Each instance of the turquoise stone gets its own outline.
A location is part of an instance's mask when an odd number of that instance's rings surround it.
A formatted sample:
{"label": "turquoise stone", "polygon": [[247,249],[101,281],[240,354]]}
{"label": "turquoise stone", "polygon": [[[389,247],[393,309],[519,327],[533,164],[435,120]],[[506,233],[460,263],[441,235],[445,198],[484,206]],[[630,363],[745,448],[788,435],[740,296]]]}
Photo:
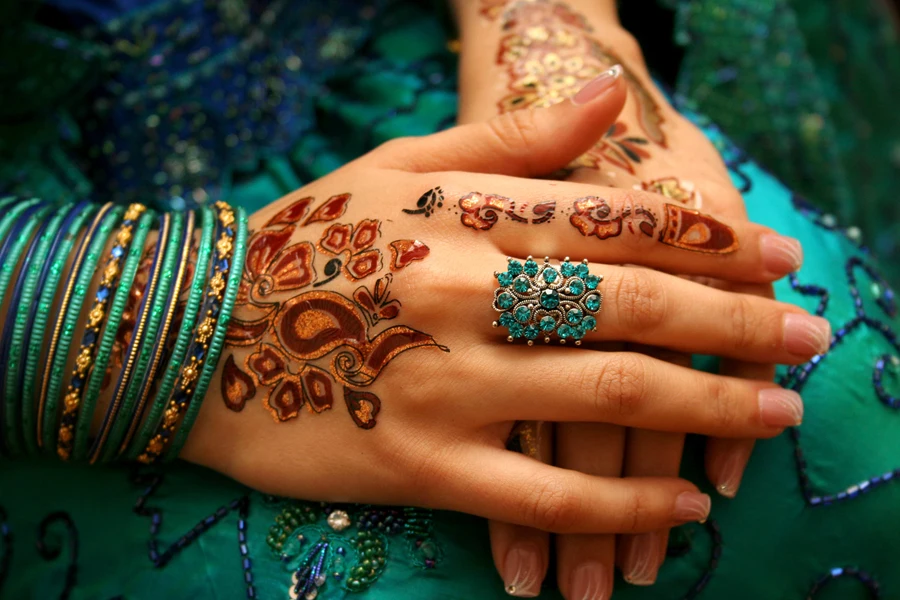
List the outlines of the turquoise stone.
{"label": "turquoise stone", "polygon": [[563,324],[558,328],[557,333],[559,337],[565,339],[573,336],[575,332],[574,328],[567,324]]}
{"label": "turquoise stone", "polygon": [[499,325],[506,327],[509,327],[516,322],[514,317],[513,317],[512,313],[508,312],[503,312],[498,320]]}
{"label": "turquoise stone", "polygon": [[497,299],[497,303],[500,308],[505,309],[510,309],[515,302],[515,298],[511,294],[504,292],[499,295]]}
{"label": "turquoise stone", "polygon": [[539,328],[534,325],[529,325],[525,327],[524,333],[524,337],[530,340],[534,340],[539,336],[540,332]]}
{"label": "turquoise stone", "polygon": [[530,287],[530,281],[525,275],[521,275],[514,280],[513,286],[516,291],[520,293],[527,293]]}
{"label": "turquoise stone", "polygon": [[582,279],[574,279],[570,281],[568,288],[568,293],[575,295],[581,295],[585,290],[585,285]]}
{"label": "turquoise stone", "polygon": [[600,309],[601,304],[601,300],[600,296],[596,294],[592,294],[585,299],[585,306],[590,310],[595,312]]}
{"label": "turquoise stone", "polygon": [[507,287],[511,285],[513,280],[513,275],[507,272],[502,272],[497,275],[497,278],[500,285],[504,287]]}
{"label": "turquoise stone", "polygon": [[544,316],[540,321],[540,327],[542,331],[548,332],[552,332],[556,327],[556,321],[553,317],[549,316]]}
{"label": "turquoise stone", "polygon": [[583,318],[580,325],[588,331],[593,330],[596,326],[596,319],[592,316],[588,315]]}
{"label": "turquoise stone", "polygon": [[524,336],[524,326],[519,323],[512,323],[509,327],[509,331],[510,335],[514,338],[520,338]]}
{"label": "turquoise stone", "polygon": [[575,326],[577,327],[573,327],[572,335],[571,337],[576,340],[580,340],[584,337],[586,332],[579,326]]}
{"label": "turquoise stone", "polygon": [[574,309],[569,310],[566,316],[566,320],[571,324],[577,324],[582,320],[583,314],[581,310],[576,308],[572,308]]}
{"label": "turquoise stone", "polygon": [[518,275],[522,273],[523,269],[522,264],[518,261],[514,260],[510,260],[508,264],[508,272],[513,275]]}
{"label": "turquoise stone", "polygon": [[543,272],[543,276],[544,280],[548,283],[552,283],[556,280],[558,276],[558,272],[554,268],[550,267],[546,267]]}
{"label": "turquoise stone", "polygon": [[597,275],[590,274],[584,277],[584,282],[588,290],[592,290],[596,289],[599,285],[600,279]]}
{"label": "turquoise stone", "polygon": [[540,302],[543,307],[549,310],[557,308],[559,304],[559,298],[557,290],[547,289],[542,291],[540,298]]}
{"label": "turquoise stone", "polygon": [[575,266],[567,261],[561,264],[560,268],[562,275],[566,277],[570,277],[575,274]]}
{"label": "turquoise stone", "polygon": [[526,323],[530,319],[531,315],[531,310],[526,306],[520,306],[515,310],[514,315],[516,320],[522,323]]}
{"label": "turquoise stone", "polygon": [[537,262],[529,258],[524,265],[524,272],[528,275],[532,277],[536,276],[539,270],[539,266]]}
{"label": "turquoise stone", "polygon": [[579,277],[584,278],[589,275],[589,270],[587,265],[581,262],[576,268],[576,273]]}

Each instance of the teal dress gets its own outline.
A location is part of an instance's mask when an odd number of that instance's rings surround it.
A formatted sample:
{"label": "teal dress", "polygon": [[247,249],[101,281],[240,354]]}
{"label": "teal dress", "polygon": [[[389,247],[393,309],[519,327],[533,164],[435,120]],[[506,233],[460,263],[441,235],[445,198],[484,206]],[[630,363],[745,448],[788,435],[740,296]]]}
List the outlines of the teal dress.
{"label": "teal dress", "polygon": [[[1,73],[17,73],[0,102],[0,184],[4,191],[48,196],[141,199],[179,208],[221,195],[252,210],[330,171],[387,138],[435,131],[452,124],[455,112],[454,56],[445,50],[447,33],[433,13],[410,3],[318,3],[162,1],[108,3],[60,0],[45,3],[37,14],[6,14],[22,26],[6,33],[1,46],[23,58]],[[895,298],[857,228],[844,225],[786,187],[735,145],[710,121],[682,106],[720,149],[754,219],[802,240],[807,258],[802,270],[775,285],[779,297],[829,319],[836,333],[830,351],[804,365],[779,371],[782,383],[803,393],[807,406],[804,425],[758,444],[736,500],[726,500],[709,488],[702,471],[702,439],[689,439],[683,474],[714,496],[710,521],[675,529],[657,584],[645,589],[616,582],[616,599],[900,599],[900,484],[900,325]],[[72,466],[37,459],[0,462],[0,598],[148,598],[497,599],[507,597],[491,560],[486,522],[471,516],[413,508],[325,504],[265,496],[207,470],[181,463],[162,468]],[[551,577],[542,598],[558,598]]]}

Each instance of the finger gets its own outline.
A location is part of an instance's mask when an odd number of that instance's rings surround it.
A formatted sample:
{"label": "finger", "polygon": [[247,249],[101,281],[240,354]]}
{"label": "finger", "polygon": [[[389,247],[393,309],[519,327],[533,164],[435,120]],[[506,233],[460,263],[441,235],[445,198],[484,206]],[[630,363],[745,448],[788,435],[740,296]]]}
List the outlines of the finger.
{"label": "finger", "polygon": [[685,480],[673,478],[644,478],[626,479],[598,477],[543,464],[521,455],[504,449],[473,446],[467,451],[462,451],[458,461],[440,478],[439,485],[422,486],[420,491],[422,504],[471,514],[557,533],[631,533],[656,530],[706,518],[697,510],[707,496],[698,492],[697,487]]}
{"label": "finger", "polygon": [[561,168],[593,146],[597,140],[597,132],[606,131],[613,123],[624,105],[627,91],[621,77],[621,67],[616,66],[591,81],[569,101],[546,108],[506,112],[487,121],[465,125],[420,138],[404,138],[387,144],[374,154],[381,166],[416,172],[461,171],[534,177],[548,174]]}
{"label": "finger", "polygon": [[[564,597],[570,600],[580,600],[586,598],[608,598],[612,591],[614,573],[615,537],[610,534],[567,534],[557,537],[557,579]],[[624,428],[611,425],[587,423],[564,423],[557,425],[556,464],[561,467],[590,475],[613,477],[621,476],[625,434]]]}
{"label": "finger", "polygon": [[[673,477],[679,473],[685,438],[683,434],[662,432],[639,429],[628,429],[624,465],[624,475],[630,477],[652,476]],[[617,556],[617,560],[625,580],[634,585],[650,585],[655,582],[659,568],[664,560],[669,534],[668,529],[632,536],[620,536]],[[684,354],[666,358],[658,354],[655,356],[687,368],[690,364],[690,358]]]}
{"label": "finger", "polygon": [[[543,258],[524,262],[515,260],[507,262],[507,271],[498,273],[494,281],[485,279],[485,293],[472,296],[468,315],[480,309],[486,321],[492,317],[499,324],[497,336],[519,336],[544,341],[556,330],[561,336],[565,330],[577,341],[583,335],[587,341],[618,340],[646,344],[687,353],[705,353],[767,363],[800,364],[825,351],[830,343],[831,327],[826,319],[808,314],[800,307],[753,295],[733,293],[711,288],[685,279],[643,268],[587,265],[589,272],[604,279],[597,284],[597,294],[590,292],[597,279],[579,276],[576,269],[584,265],[566,261],[559,265],[546,266]],[[483,301],[489,286],[494,287],[494,304],[488,307]],[[541,288],[546,287],[548,276],[556,299],[546,299]],[[588,301],[598,303],[602,300],[602,311],[590,314]],[[547,330],[540,329],[541,320],[549,315]],[[495,287],[498,282],[512,284],[503,291]],[[535,325],[527,331],[522,327],[528,323]],[[583,294],[583,304],[577,298]]]}
{"label": "finger", "polygon": [[[707,441],[705,465],[708,478],[721,495],[732,499],[736,496],[755,443],[754,439],[740,439],[712,438]],[[775,365],[728,360],[722,360],[719,371],[723,374],[753,380],[772,381],[775,375]],[[774,298],[774,292],[771,286],[757,286],[756,289],[744,289],[748,293],[755,293],[761,297]]]}
{"label": "finger", "polygon": [[640,190],[466,173],[443,173],[422,176],[422,189],[413,192],[417,198],[429,187],[440,190],[443,209],[435,214],[441,224],[487,238],[500,252],[514,256],[570,256],[602,263],[634,263],[674,273],[703,275],[736,281],[770,282],[798,269],[802,262],[802,248],[797,240],[779,235],[768,228],[742,219],[721,219],[685,207],[658,194]]}
{"label": "finger", "polygon": [[[549,563],[549,536],[547,532],[524,526],[491,520],[489,526],[492,554],[495,565],[503,580],[507,594],[517,597],[535,597],[539,594]],[[549,423],[522,422],[515,425],[512,435],[517,436],[523,454],[544,463],[552,462],[553,425]]]}
{"label": "finger", "polygon": [[[511,365],[522,376],[510,377],[504,372],[500,373],[496,392],[479,415],[488,422],[500,422],[515,419],[566,422],[599,422],[664,431],[747,438],[768,438],[779,434],[784,427],[796,425],[802,420],[802,401],[797,393],[766,382],[750,381],[701,372],[664,362],[636,353],[623,352],[605,353],[578,348],[536,347],[506,345],[483,351],[471,348],[464,359],[473,363],[472,370],[491,363]],[[547,398],[560,398],[556,403]]]}

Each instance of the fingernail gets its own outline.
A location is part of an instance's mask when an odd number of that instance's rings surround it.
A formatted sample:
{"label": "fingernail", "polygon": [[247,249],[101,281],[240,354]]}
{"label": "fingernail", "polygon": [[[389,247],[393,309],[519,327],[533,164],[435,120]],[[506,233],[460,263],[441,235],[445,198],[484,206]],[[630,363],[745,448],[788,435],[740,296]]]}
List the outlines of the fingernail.
{"label": "fingernail", "polygon": [[659,532],[651,532],[633,536],[627,539],[628,547],[627,553],[624,561],[623,576],[627,582],[634,585],[647,586],[651,585],[655,582],[659,566],[658,564],[659,550],[661,538]]}
{"label": "fingernail", "polygon": [[801,267],[803,260],[803,251],[800,242],[796,239],[776,234],[765,234],[760,237],[761,256],[764,265],[770,272],[778,274],[786,274],[796,271]]}
{"label": "fingernail", "polygon": [[683,492],[677,496],[673,515],[674,519],[684,522],[705,522],[709,514],[711,506],[711,498],[706,494],[694,492]]}
{"label": "fingernail", "polygon": [[570,600],[607,600],[609,596],[607,583],[606,570],[604,566],[597,562],[586,562],[579,566],[575,571],[572,578],[571,592],[569,596]]}
{"label": "fingernail", "polygon": [[831,327],[829,322],[821,317],[810,315],[789,313],[784,316],[784,348],[789,352],[800,355],[809,355],[822,354],[828,350],[831,340]]}
{"label": "fingernail", "polygon": [[720,459],[720,466],[714,483],[719,494],[728,498],[734,498],[739,488],[746,465],[749,458],[743,448],[736,447],[728,450],[724,457]]}
{"label": "fingernail", "polygon": [[507,555],[504,567],[504,582],[506,593],[511,596],[529,598],[538,596],[540,592],[541,579],[540,560],[537,550],[530,546],[523,546],[512,549]]}
{"label": "fingernail", "polygon": [[572,103],[576,105],[584,105],[595,99],[603,93],[613,87],[623,71],[622,66],[617,64],[601,74],[589,82],[571,98]]}
{"label": "fingernail", "polygon": [[761,420],[767,425],[773,427],[785,427],[798,425],[802,422],[803,412],[803,405],[800,395],[793,391],[781,388],[770,388],[761,390],[758,395]]}

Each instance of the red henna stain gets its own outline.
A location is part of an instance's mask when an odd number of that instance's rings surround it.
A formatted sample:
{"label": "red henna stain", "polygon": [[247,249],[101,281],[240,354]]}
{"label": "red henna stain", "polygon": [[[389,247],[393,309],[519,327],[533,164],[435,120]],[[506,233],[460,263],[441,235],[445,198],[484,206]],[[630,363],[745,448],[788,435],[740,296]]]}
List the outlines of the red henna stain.
{"label": "red henna stain", "polygon": [[722,254],[730,253],[738,249],[738,239],[732,228],[708,215],[673,204],[665,204],[666,222],[660,233],[659,239],[662,243],[683,249],[707,253]]}
{"label": "red henna stain", "polygon": [[417,240],[395,240],[389,244],[391,255],[391,271],[397,271],[403,269],[412,262],[422,260],[428,256],[430,252],[429,247],[422,242]]}
{"label": "red henna stain", "polygon": [[227,408],[233,411],[238,412],[242,411],[247,401],[251,399],[256,393],[256,386],[251,376],[241,370],[234,361],[233,355],[229,355],[224,364],[221,377],[221,387],[224,401]]}
{"label": "red henna stain", "polygon": [[376,395],[370,392],[357,391],[346,387],[344,389],[344,398],[350,415],[357,426],[363,429],[372,429],[376,424],[376,418],[381,408],[381,401]]}
{"label": "red henna stain", "polygon": [[317,207],[304,223],[304,227],[312,223],[332,221],[343,215],[351,198],[351,194],[345,193],[330,197],[321,206]]}

